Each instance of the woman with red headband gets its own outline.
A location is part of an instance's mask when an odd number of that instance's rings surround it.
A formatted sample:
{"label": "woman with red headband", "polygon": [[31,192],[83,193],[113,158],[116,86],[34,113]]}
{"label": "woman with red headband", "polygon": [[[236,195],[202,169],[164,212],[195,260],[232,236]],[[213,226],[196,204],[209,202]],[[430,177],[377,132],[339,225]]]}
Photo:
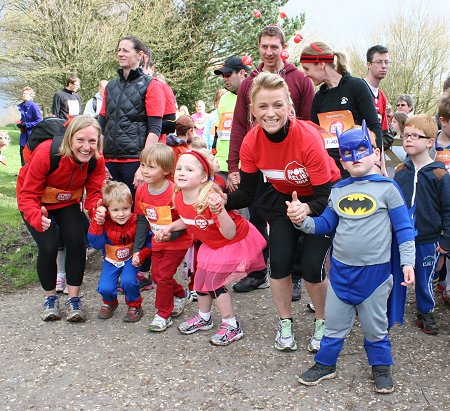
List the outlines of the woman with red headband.
{"label": "woman with red headband", "polygon": [[[38,247],[37,270],[40,282],[45,292],[45,299],[42,317],[43,321],[52,321],[62,319],[56,289],[57,272],[56,259],[58,251],[56,224],[59,228],[66,248],[66,261],[65,265],[69,298],[67,303],[68,307],[67,320],[75,323],[86,320],[86,315],[82,308],[79,295],[86,263],[85,228],[80,203],[85,188],[86,190],[85,209],[94,210],[102,196],[102,187],[105,180],[105,167],[104,160],[100,153],[101,147],[101,130],[97,120],[89,116],[81,115],[74,118],[68,125],[59,150],[60,158],[56,170],[50,173],[52,143],[51,139],[42,142],[33,150],[29,162],[20,170],[17,182],[17,195],[18,207],[26,225]],[[93,169],[91,169],[91,158],[96,159]]]}
{"label": "woman with red headband", "polygon": [[362,79],[351,76],[345,54],[341,52],[335,52],[326,44],[322,42],[315,42],[303,49],[300,59],[305,75],[311,79],[316,87],[321,85],[313,100],[310,117],[313,122],[320,125],[330,133],[329,137],[325,139],[326,148],[332,158],[334,158],[344,178],[348,176],[341,166],[337,140],[335,133],[336,127],[341,132],[355,124],[361,125],[364,118],[368,127],[376,136],[377,147],[381,147],[382,141],[382,131],[371,93],[367,85]]}

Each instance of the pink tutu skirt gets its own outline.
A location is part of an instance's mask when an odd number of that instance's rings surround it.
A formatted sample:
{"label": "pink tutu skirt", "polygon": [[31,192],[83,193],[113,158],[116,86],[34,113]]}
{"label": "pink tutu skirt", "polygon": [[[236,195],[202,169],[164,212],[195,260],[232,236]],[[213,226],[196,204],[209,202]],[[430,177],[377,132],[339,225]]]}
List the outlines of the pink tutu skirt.
{"label": "pink tutu skirt", "polygon": [[194,289],[198,292],[205,292],[214,291],[225,285],[239,280],[246,276],[250,272],[263,269],[267,266],[262,253],[267,244],[264,238],[250,222],[247,236],[241,241],[224,246],[218,249],[213,249],[204,244],[201,245],[197,256],[197,269],[194,279]]}

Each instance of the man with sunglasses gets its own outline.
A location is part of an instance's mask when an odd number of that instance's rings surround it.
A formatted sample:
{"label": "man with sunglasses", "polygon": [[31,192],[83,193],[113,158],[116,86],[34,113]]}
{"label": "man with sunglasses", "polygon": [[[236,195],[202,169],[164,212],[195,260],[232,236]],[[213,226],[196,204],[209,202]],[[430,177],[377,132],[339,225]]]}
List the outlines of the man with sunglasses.
{"label": "man with sunglasses", "polygon": [[222,66],[214,71],[214,75],[221,75],[223,79],[225,87],[228,91],[220,98],[217,110],[219,120],[217,124],[216,134],[213,145],[216,150],[216,157],[219,163],[221,172],[228,173],[228,164],[227,162],[229,153],[230,141],[231,127],[238,94],[239,87],[246,77],[249,70],[248,66],[244,65],[241,58],[236,56],[231,56],[226,60]]}
{"label": "man with sunglasses", "polygon": [[391,62],[389,58],[389,53],[387,48],[381,45],[376,45],[369,48],[366,53],[368,70],[367,75],[363,80],[366,82],[372,94],[373,99],[382,128],[384,149],[387,149],[392,145],[393,139],[389,132],[389,125],[387,117],[387,99],[385,95],[379,87],[380,82],[385,78],[388,72]]}

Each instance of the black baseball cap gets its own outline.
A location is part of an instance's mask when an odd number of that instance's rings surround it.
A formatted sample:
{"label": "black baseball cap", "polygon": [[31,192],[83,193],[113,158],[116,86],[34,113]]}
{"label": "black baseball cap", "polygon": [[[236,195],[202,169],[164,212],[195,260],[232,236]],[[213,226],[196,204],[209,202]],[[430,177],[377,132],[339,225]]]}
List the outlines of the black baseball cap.
{"label": "black baseball cap", "polygon": [[243,59],[235,56],[233,56],[225,60],[225,61],[222,67],[219,68],[214,70],[214,74],[217,75],[221,75],[226,73],[230,73],[234,71],[238,72],[243,69],[247,72],[249,71],[249,67],[243,64],[242,60]]}

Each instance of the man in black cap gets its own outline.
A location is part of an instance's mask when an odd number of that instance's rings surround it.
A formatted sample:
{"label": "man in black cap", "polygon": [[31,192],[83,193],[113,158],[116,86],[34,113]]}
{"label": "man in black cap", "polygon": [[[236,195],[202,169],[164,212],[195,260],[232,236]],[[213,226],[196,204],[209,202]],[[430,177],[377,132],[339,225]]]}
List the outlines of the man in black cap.
{"label": "man in black cap", "polygon": [[227,163],[229,151],[230,137],[234,111],[237,99],[237,94],[240,86],[249,71],[249,67],[243,64],[242,59],[233,55],[227,59],[222,66],[214,71],[214,75],[222,75],[225,87],[228,91],[220,99],[217,111],[219,120],[217,124],[215,143],[216,153],[216,157],[219,163],[221,172],[228,174],[228,163]]}

